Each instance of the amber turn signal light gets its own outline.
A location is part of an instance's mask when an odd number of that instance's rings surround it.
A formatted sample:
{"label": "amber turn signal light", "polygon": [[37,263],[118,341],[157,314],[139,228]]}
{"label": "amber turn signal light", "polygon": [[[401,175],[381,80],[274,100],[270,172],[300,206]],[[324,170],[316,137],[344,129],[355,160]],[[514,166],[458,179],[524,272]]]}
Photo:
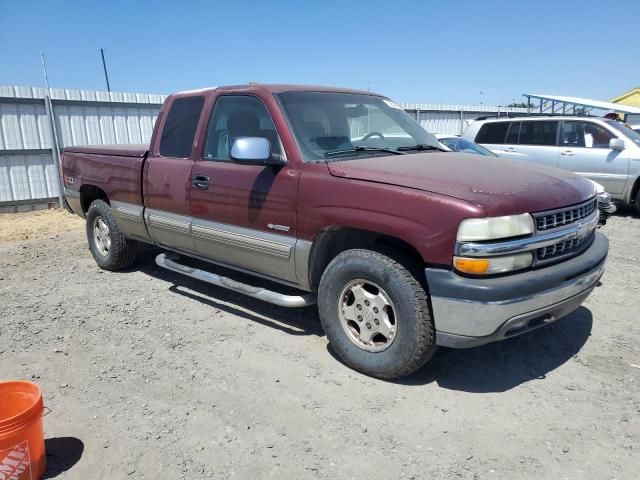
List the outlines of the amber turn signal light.
{"label": "amber turn signal light", "polygon": [[454,257],[454,265],[457,270],[464,273],[473,274],[484,274],[488,272],[490,265],[490,261],[487,259],[463,258],[458,257]]}
{"label": "amber turn signal light", "polygon": [[478,258],[460,257],[454,256],[453,260],[453,264],[456,270],[463,273],[475,275],[487,275],[496,274],[525,269],[531,266],[533,258],[529,251],[524,253],[487,258]]}

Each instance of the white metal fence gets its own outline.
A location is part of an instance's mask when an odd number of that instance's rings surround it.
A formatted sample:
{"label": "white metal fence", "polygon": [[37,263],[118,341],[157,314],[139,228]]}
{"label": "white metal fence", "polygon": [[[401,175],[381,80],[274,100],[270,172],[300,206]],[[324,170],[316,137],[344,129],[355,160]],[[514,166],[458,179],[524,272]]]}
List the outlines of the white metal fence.
{"label": "white metal fence", "polygon": [[[59,89],[51,89],[52,118],[48,112],[46,99],[48,92],[45,88],[16,86],[0,86],[0,206],[36,203],[55,200],[59,193],[58,173],[55,162],[54,130],[59,148],[72,145],[144,143],[149,141],[157,114],[166,95]],[[482,115],[488,115],[506,111],[527,111],[523,109],[508,109],[503,107],[481,106],[414,104],[402,104],[403,108],[416,118],[425,129],[433,133],[460,134],[472,120]]]}
{"label": "white metal fence", "polygon": [[527,108],[515,108],[485,105],[452,105],[430,104],[401,104],[402,108],[414,117],[424,129],[432,133],[436,133],[450,135],[460,135],[477,118],[481,116],[494,115],[507,112],[527,113]]}
{"label": "white metal fence", "polygon": [[[59,195],[58,171],[55,165],[54,131],[47,107],[46,97],[48,93],[45,88],[12,86],[0,86],[0,206],[51,201]],[[58,89],[51,89],[51,100],[53,118],[59,147],[87,144],[120,144],[149,142],[156,117],[165,96],[149,94]]]}

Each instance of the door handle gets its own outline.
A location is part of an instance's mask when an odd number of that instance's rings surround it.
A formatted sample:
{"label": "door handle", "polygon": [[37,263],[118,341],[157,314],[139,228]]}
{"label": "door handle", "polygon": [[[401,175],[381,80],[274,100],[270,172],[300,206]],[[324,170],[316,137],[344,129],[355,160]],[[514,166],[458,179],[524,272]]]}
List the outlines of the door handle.
{"label": "door handle", "polygon": [[505,152],[510,153],[515,152],[515,148],[511,147],[507,147],[502,150]]}
{"label": "door handle", "polygon": [[566,156],[572,156],[576,154],[571,150],[564,150],[566,151],[561,151],[560,154]]}
{"label": "door handle", "polygon": [[200,190],[205,190],[209,188],[209,177],[204,175],[194,175],[192,178],[192,186],[197,189]]}

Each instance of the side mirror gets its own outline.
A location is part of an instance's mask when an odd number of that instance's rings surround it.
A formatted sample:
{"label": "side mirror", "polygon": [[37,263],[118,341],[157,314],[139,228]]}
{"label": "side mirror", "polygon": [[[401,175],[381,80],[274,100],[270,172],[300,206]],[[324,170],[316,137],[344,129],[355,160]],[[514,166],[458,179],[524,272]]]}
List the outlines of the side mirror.
{"label": "side mirror", "polygon": [[624,141],[618,138],[612,138],[609,143],[609,148],[615,150],[620,151],[625,149],[625,145]]}
{"label": "side mirror", "polygon": [[272,154],[270,143],[268,139],[260,137],[243,137],[235,140],[231,149],[231,158],[234,162],[243,164],[252,165],[277,166],[287,163],[281,156]]}

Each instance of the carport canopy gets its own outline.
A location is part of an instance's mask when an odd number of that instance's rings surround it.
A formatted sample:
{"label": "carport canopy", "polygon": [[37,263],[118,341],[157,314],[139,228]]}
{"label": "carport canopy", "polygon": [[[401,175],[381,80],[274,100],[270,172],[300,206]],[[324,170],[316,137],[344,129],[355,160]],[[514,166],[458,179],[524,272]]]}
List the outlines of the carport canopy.
{"label": "carport canopy", "polygon": [[578,97],[567,96],[532,94],[523,94],[527,99],[527,104],[528,112],[538,112],[541,114],[575,114],[579,113],[586,114],[590,114],[592,110],[599,110],[612,111],[624,114],[640,115],[640,107],[626,105]]}

